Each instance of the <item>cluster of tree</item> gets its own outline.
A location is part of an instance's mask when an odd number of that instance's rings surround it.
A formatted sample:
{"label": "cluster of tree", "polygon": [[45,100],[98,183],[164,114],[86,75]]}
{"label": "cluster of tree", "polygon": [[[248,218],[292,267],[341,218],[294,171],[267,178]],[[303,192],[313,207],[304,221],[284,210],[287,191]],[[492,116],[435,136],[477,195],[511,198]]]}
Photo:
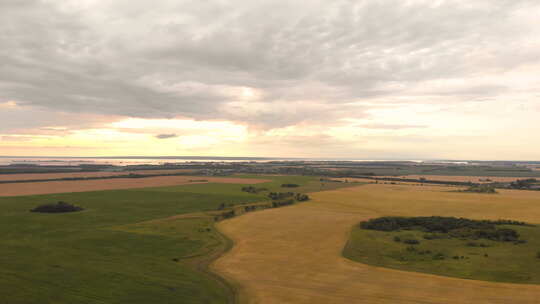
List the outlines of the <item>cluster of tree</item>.
{"label": "cluster of tree", "polygon": [[247,187],[242,187],[241,191],[246,192],[256,194],[262,191],[267,191],[267,189],[265,188],[258,188],[251,186],[245,186]]}
{"label": "cluster of tree", "polygon": [[296,192],[295,199],[298,201],[305,201],[309,200],[309,196],[307,194],[297,193]]}
{"label": "cluster of tree", "polygon": [[509,188],[516,189],[524,190],[529,189],[535,184],[539,181],[533,178],[529,178],[531,179],[519,179],[515,181],[510,183]]}
{"label": "cluster of tree", "polygon": [[473,242],[469,242],[465,245],[471,247],[491,247],[488,244],[482,243]]}
{"label": "cluster of tree", "polygon": [[525,241],[519,239],[519,235],[515,230],[507,228],[496,229],[496,225],[526,225],[526,223],[517,221],[507,220],[490,221],[488,220],[474,220],[462,218],[432,216],[430,217],[382,217],[373,219],[360,223],[360,227],[364,229],[387,231],[394,231],[402,229],[409,230],[418,230],[428,232],[433,234],[424,236],[425,239],[430,239],[439,238],[436,233],[444,233],[446,237],[451,238],[474,239],[487,239],[497,241],[521,243]]}
{"label": "cluster of tree", "polygon": [[341,180],[332,179],[326,178],[320,178],[320,182],[328,182],[343,183],[343,182],[348,183],[348,180],[343,181]]}
{"label": "cluster of tree", "polygon": [[272,208],[276,208],[285,206],[294,204],[294,200],[290,199],[289,200],[281,201],[276,201],[272,202]]}
{"label": "cluster of tree", "polygon": [[292,188],[299,187],[299,185],[298,184],[286,183],[287,184],[282,184],[281,187]]}
{"label": "cluster of tree", "polygon": [[50,213],[58,213],[73,212],[85,210],[81,207],[77,206],[61,201],[60,201],[55,204],[44,204],[30,210],[31,212]]}
{"label": "cluster of tree", "polygon": [[259,209],[265,209],[270,208],[270,205],[266,205],[267,204],[263,205],[256,205],[246,206],[244,207],[244,211],[247,212],[255,211]]}
{"label": "cluster of tree", "polygon": [[219,215],[214,217],[214,220],[217,221],[221,220],[222,219],[226,219],[234,217],[236,215],[235,210],[229,210],[231,211],[224,212]]}
{"label": "cluster of tree", "polygon": [[508,242],[523,242],[523,240],[519,240],[520,235],[515,230],[506,228],[501,229],[483,230],[477,230],[472,232],[472,237],[476,239],[488,239],[493,241]]}
{"label": "cluster of tree", "polygon": [[389,177],[375,177],[372,175],[350,175],[346,177],[369,179],[377,181],[400,182],[422,183],[429,184],[451,185],[460,186],[467,186],[476,185],[469,181],[468,182],[456,181],[431,180],[425,178],[411,178]]}
{"label": "cluster of tree", "polygon": [[244,207],[244,211],[247,212],[255,211],[257,208],[257,206],[255,205],[251,205],[253,206],[246,206]]}
{"label": "cluster of tree", "polygon": [[463,192],[480,193],[488,193],[490,194],[497,193],[494,186],[492,185],[485,184],[482,184],[478,185],[473,185],[464,190],[463,191]]}
{"label": "cluster of tree", "polygon": [[401,239],[401,237],[397,236],[395,238],[394,236],[394,241],[397,242],[402,242],[406,244],[412,245],[416,245],[421,243],[417,240],[413,238],[409,238]]}
{"label": "cluster of tree", "polygon": [[294,196],[295,193],[291,192],[270,192],[268,195],[269,198],[273,200],[279,200],[287,198]]}
{"label": "cluster of tree", "polygon": [[415,247],[416,246],[408,246],[406,249],[406,250],[411,252],[415,252],[420,255],[430,254],[433,252],[430,250],[420,250]]}
{"label": "cluster of tree", "polygon": [[394,231],[402,229],[416,230],[420,230],[428,232],[436,232],[447,233],[451,230],[463,228],[476,229],[493,229],[495,225],[528,225],[524,222],[509,220],[498,220],[494,221],[490,220],[475,220],[463,218],[434,216],[427,217],[383,217],[372,219],[360,223],[361,228],[365,229],[385,231]]}

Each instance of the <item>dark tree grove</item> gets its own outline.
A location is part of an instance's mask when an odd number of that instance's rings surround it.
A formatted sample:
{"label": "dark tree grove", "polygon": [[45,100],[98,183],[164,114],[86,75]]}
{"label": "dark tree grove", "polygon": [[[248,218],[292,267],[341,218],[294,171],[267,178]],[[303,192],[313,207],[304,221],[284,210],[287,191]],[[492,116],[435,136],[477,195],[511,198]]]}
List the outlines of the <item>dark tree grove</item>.
{"label": "dark tree grove", "polygon": [[282,184],[281,187],[285,187],[290,188],[299,187],[299,185],[298,184],[286,183],[287,184]]}
{"label": "dark tree grove", "polygon": [[60,201],[55,204],[47,204],[41,205],[29,211],[32,211],[30,212],[49,213],[58,213],[75,212],[85,210],[81,207],[77,206],[61,201]]}
{"label": "dark tree grove", "polygon": [[448,217],[433,216],[429,217],[382,217],[373,219],[360,223],[360,227],[364,229],[384,231],[413,230],[418,230],[430,233],[424,237],[428,239],[442,238],[446,237],[450,238],[454,237],[468,239],[487,239],[495,241],[514,242],[521,243],[525,241],[519,239],[519,235],[515,230],[507,228],[497,228],[498,225],[518,225],[522,226],[527,224],[519,221],[505,220],[489,221],[491,220],[474,220],[462,218]]}
{"label": "dark tree grove", "polygon": [[273,200],[279,200],[295,196],[293,192],[270,192],[268,195],[269,198]]}

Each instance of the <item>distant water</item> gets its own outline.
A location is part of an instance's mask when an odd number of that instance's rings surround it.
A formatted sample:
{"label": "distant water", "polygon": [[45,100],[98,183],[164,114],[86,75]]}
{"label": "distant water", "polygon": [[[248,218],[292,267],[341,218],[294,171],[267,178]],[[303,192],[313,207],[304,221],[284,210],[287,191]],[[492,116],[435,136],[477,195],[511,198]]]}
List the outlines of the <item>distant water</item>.
{"label": "distant water", "polygon": [[[281,161],[356,161],[361,162],[374,161],[408,161],[422,163],[422,160],[382,160],[360,159],[326,158],[271,158],[249,157],[244,158],[240,157],[204,157],[198,156],[176,157],[158,157],[154,158],[150,157],[139,158],[135,157],[84,157],[80,158],[74,157],[4,157],[0,156],[0,165],[21,164],[31,164],[45,166],[77,166],[83,164],[95,165],[108,164],[117,166],[140,165],[144,164],[157,165],[168,163],[212,162],[258,162]],[[425,161],[431,163],[466,164],[469,162],[459,161]]]}
{"label": "distant water", "polygon": [[[48,166],[65,166],[94,165],[108,164],[117,166],[140,165],[146,164],[153,165],[158,165],[168,163],[208,162],[237,162],[260,161],[262,160],[244,159],[213,159],[199,158],[195,159],[189,158],[190,159],[176,158],[172,159],[154,158],[63,158],[61,157],[57,158],[30,157],[26,158],[0,158],[0,165],[21,164]],[[270,161],[265,159],[264,161]]]}
{"label": "distant water", "polygon": [[117,166],[140,165],[146,164],[151,165],[159,165],[167,163],[180,163],[203,162],[250,162],[287,161],[300,161],[304,159],[269,158],[248,158],[226,157],[166,157],[150,158],[152,157],[137,158],[127,157],[129,158],[113,157],[109,158],[105,157],[86,157],[82,158],[70,157],[0,157],[0,165],[21,164],[47,166],[68,166],[91,165],[99,165],[108,164]]}

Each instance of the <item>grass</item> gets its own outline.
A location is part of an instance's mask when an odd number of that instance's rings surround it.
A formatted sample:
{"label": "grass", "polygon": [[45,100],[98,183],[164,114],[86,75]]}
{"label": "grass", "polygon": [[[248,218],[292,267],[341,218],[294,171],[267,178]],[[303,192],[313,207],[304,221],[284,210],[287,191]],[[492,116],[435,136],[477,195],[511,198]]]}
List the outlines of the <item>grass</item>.
{"label": "grass", "polygon": [[[285,192],[309,193],[316,192],[333,190],[361,185],[365,183],[353,182],[349,183],[331,182],[325,181],[321,182],[319,177],[309,176],[295,176],[275,175],[270,176],[265,176],[265,178],[271,178],[272,182],[253,185],[256,187],[264,187],[270,190],[270,191]],[[251,178],[261,178],[259,175],[237,175],[234,177]],[[297,184],[300,186],[293,188],[281,187],[282,184]]]}
{"label": "grass", "polygon": [[[214,184],[210,183],[169,187],[12,197],[0,197],[0,234],[0,293],[3,303],[17,304],[46,303],[226,303],[234,301],[234,290],[222,279],[207,270],[208,264],[231,246],[230,242],[215,229],[212,217],[204,216],[204,212],[215,210],[221,204],[236,205],[268,200],[264,193],[252,194],[241,191],[242,184]],[[302,185],[295,192],[317,190],[318,179],[311,177],[284,177],[270,176],[271,182],[257,185],[273,191],[280,191],[280,185],[285,181]],[[31,213],[29,210],[43,203],[52,203],[64,201],[83,207],[84,211],[74,213],[54,214]],[[174,217],[183,214],[199,214],[199,216]]]}
{"label": "grass", "polygon": [[350,169],[354,170],[355,174],[372,174],[385,176],[386,175],[393,175],[397,176],[410,175],[423,175],[427,176],[432,175],[463,176],[481,176],[504,177],[540,177],[540,172],[523,167],[501,167],[478,165],[479,166],[468,165],[458,166],[454,165],[450,166],[438,165],[425,165],[409,166],[398,165],[384,166],[379,166],[375,165],[371,166],[355,166]]}
{"label": "grass", "polygon": [[[540,228],[527,226],[498,226],[498,228],[508,228],[516,230],[527,243],[521,244],[515,244],[511,242],[499,242],[481,239],[477,240],[464,240],[456,238],[448,239],[436,239],[428,240],[423,238],[427,233],[414,230],[404,230],[393,232],[386,232],[362,229],[357,224],[353,229],[343,252],[344,256],[355,261],[371,265],[409,271],[421,272],[454,277],[489,281],[536,284],[540,284],[540,259],[536,256],[540,246]],[[402,241],[410,239],[418,240],[420,244],[411,246]],[[394,241],[395,237],[401,238],[401,242]],[[475,242],[475,246],[468,246],[470,242]],[[437,255],[444,257],[444,259],[437,259]],[[487,247],[479,247],[480,244]]]}

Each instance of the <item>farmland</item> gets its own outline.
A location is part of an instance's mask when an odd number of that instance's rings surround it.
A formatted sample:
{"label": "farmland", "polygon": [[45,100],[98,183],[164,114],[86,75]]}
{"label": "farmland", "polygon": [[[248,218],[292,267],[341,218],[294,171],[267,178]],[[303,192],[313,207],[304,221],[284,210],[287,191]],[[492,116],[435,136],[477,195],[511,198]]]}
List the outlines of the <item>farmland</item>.
{"label": "farmland", "polygon": [[403,270],[422,272],[471,279],[503,282],[535,284],[540,284],[540,261],[537,255],[540,247],[540,228],[532,226],[522,226],[504,225],[496,229],[510,229],[516,231],[519,235],[519,239],[524,243],[509,241],[497,241],[483,238],[473,239],[461,236],[457,237],[448,237],[447,233],[440,233],[432,234],[416,230],[406,230],[387,232],[362,229],[357,224],[353,229],[344,251],[344,256],[352,260],[371,265]]}
{"label": "farmland", "polygon": [[257,179],[242,179],[231,177],[214,177],[180,176],[155,176],[157,177],[135,178],[125,178],[103,179],[87,180],[31,182],[8,184],[0,184],[0,196],[9,196],[30,195],[60,193],[71,192],[81,192],[105,190],[141,188],[158,187],[212,182],[215,183],[241,183],[252,184],[265,182],[269,180]]}
{"label": "farmland", "polygon": [[[358,230],[359,222],[382,216],[449,216],[496,220],[502,217],[534,224],[540,223],[540,191],[502,190],[492,195],[456,191],[457,187],[380,183],[376,184],[369,180],[350,178],[321,179],[313,176],[259,175],[236,175],[228,177],[193,177],[177,176],[159,177],[170,182],[158,184],[147,183],[158,177],[127,179],[140,183],[132,189],[1,197],[0,230],[4,236],[0,243],[1,257],[0,292],[11,303],[243,303],[350,303],[360,299],[365,303],[507,303],[535,303],[540,291],[540,262],[536,255],[540,233],[535,225],[515,228],[527,243],[517,245],[485,241],[490,247],[468,247],[459,239],[424,241],[422,231],[385,232]],[[394,241],[395,234],[421,240],[417,250],[443,251],[446,256],[462,255],[469,258],[421,261],[422,257],[407,251],[405,245]],[[64,201],[82,207],[82,211],[63,214],[43,214],[28,212],[38,205]],[[271,206],[268,193],[288,192],[309,193],[309,202]],[[119,180],[65,181],[60,183],[112,182]],[[9,184],[12,185],[46,185],[54,182]],[[406,260],[397,260],[391,257],[397,250]],[[221,216],[232,212],[232,218]]]}
{"label": "farmland", "polygon": [[[290,207],[254,213],[218,223],[218,228],[235,242],[234,248],[212,265],[221,275],[241,285],[240,299],[249,303],[351,303],[361,299],[362,303],[535,303],[540,295],[540,285],[499,283],[476,280],[469,280],[409,271],[404,271],[367,265],[342,257],[343,249],[349,238],[351,229],[361,221],[380,216],[426,216],[437,215],[497,220],[501,217],[533,223],[540,223],[540,192],[503,190],[496,195],[452,192],[448,187],[432,186],[416,187],[404,185],[370,184],[362,186],[312,194],[311,202]],[[532,264],[533,272],[538,271],[538,264]],[[515,267],[513,262],[508,268]]]}
{"label": "farmland", "polygon": [[[257,194],[242,192],[241,188],[254,182],[267,181],[256,185],[274,191],[282,191],[281,184],[294,183],[300,185],[295,191],[308,191],[320,188],[320,181],[311,177],[266,176],[255,179],[249,176],[245,178],[238,177],[225,183],[207,183],[137,189],[6,197],[0,198],[0,229],[2,236],[0,243],[0,291],[3,303],[17,304],[46,303],[229,303],[235,300],[236,288],[208,270],[206,265],[232,246],[231,242],[214,228],[214,218],[211,214],[225,204],[225,210],[269,200],[265,192]],[[83,207],[83,211],[59,214],[44,214],[28,212],[39,204],[63,201]],[[345,187],[347,184],[335,183],[334,188]]]}
{"label": "farmland", "polygon": [[107,177],[123,175],[134,174],[164,174],[189,173],[195,170],[183,169],[177,169],[175,170],[139,170],[117,171],[109,172],[105,171],[87,172],[77,172],[55,173],[30,173],[8,174],[0,174],[0,181],[13,181],[36,180],[48,180],[68,178],[76,178],[99,177]]}
{"label": "farmland", "polygon": [[[404,176],[396,176],[399,177],[413,179],[419,179],[423,178],[427,180],[433,180],[457,182],[466,182],[479,183],[502,182],[510,182],[514,181],[518,179],[524,179],[528,177],[512,177],[490,176],[465,176],[443,175],[406,175]],[[380,176],[383,177],[397,177],[395,176]]]}

